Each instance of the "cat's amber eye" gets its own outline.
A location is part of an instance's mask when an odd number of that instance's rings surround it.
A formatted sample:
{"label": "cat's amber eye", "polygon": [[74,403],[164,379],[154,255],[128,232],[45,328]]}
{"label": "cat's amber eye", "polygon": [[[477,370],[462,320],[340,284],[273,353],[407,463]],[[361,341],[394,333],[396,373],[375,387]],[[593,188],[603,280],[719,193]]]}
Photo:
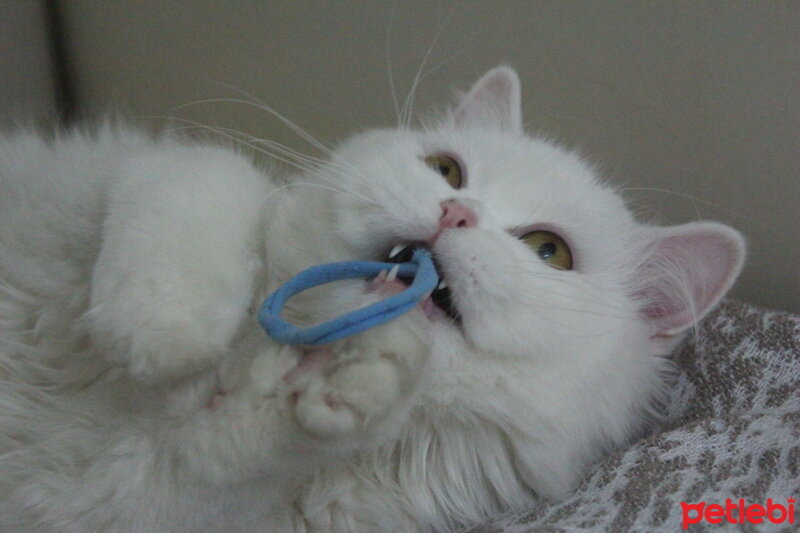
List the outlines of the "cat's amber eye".
{"label": "cat's amber eye", "polygon": [[541,230],[537,230],[524,234],[521,238],[537,255],[551,267],[562,270],[572,270],[572,256],[569,248],[562,238],[556,234],[548,231]]}
{"label": "cat's amber eye", "polygon": [[426,164],[442,176],[452,188],[457,189],[461,188],[463,184],[463,174],[462,169],[458,162],[451,156],[444,154],[433,154],[424,158]]}

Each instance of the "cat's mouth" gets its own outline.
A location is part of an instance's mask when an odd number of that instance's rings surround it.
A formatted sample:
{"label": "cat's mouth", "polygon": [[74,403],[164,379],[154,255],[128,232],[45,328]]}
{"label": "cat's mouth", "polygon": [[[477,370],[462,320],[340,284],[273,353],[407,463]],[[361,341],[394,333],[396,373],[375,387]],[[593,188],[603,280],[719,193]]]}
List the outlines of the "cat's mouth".
{"label": "cat's mouth", "polygon": [[[456,307],[446,280],[441,273],[442,269],[436,260],[436,256],[428,246],[420,243],[414,243],[408,244],[402,243],[394,246],[383,259],[388,262],[400,264],[411,260],[414,250],[418,248],[424,248],[430,251],[439,276],[439,280],[436,287],[431,294],[422,304],[423,308],[429,316],[444,315],[461,325],[461,315]],[[412,280],[396,273],[396,268],[378,278],[381,283],[400,283],[404,286],[408,286]]]}

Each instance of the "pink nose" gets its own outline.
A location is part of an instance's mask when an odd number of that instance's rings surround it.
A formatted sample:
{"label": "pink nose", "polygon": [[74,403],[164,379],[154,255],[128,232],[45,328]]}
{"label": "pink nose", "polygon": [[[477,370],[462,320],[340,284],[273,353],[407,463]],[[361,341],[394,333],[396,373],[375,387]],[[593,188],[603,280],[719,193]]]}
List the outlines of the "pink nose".
{"label": "pink nose", "polygon": [[460,228],[468,228],[475,227],[478,221],[477,216],[471,209],[455,199],[449,199],[440,203],[442,210],[442,214],[439,220],[439,232],[445,229]]}
{"label": "pink nose", "polygon": [[478,218],[474,211],[462,203],[454,199],[450,199],[440,203],[442,211],[436,232],[429,238],[426,241],[429,246],[433,246],[438,238],[444,230],[458,228],[469,228],[477,226]]}

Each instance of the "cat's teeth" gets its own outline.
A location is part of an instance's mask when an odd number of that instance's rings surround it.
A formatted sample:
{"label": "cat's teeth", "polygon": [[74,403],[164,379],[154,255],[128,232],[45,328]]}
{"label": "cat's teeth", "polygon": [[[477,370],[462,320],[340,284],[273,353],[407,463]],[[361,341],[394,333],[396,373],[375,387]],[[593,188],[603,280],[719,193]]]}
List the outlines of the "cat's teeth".
{"label": "cat's teeth", "polygon": [[386,281],[388,282],[392,282],[396,279],[399,268],[400,265],[395,265],[388,273],[386,277]]}
{"label": "cat's teeth", "polygon": [[443,289],[447,288],[447,284],[445,280],[443,279],[441,279],[438,284],[436,288],[437,290],[439,289]]}
{"label": "cat's teeth", "polygon": [[399,252],[405,248],[406,246],[402,244],[398,244],[393,247],[390,252],[388,257],[391,259],[396,256]]}
{"label": "cat's teeth", "polygon": [[378,273],[377,279],[381,281],[385,281],[388,273],[387,270],[383,269]]}

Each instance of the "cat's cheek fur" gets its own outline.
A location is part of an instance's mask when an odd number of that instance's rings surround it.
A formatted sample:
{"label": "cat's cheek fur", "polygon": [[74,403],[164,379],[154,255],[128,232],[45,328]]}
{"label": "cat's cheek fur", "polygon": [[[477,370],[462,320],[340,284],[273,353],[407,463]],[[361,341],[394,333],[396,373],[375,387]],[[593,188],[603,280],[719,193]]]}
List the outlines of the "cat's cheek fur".
{"label": "cat's cheek fur", "polygon": [[422,161],[428,153],[418,134],[401,130],[370,130],[354,137],[340,147],[339,155],[357,169],[342,175],[342,187],[348,192],[333,200],[338,204],[337,221],[342,239],[357,248],[372,253],[386,253],[391,246],[399,241],[424,241],[435,233],[441,212],[440,202],[454,196],[454,190],[434,171]]}
{"label": "cat's cheek fur", "polygon": [[612,338],[638,314],[632,300],[620,296],[623,292],[620,283],[606,277],[592,276],[591,272],[561,271],[550,268],[514,236],[476,228],[444,232],[437,243],[436,251],[456,304],[462,316],[463,333],[478,349],[528,359],[558,359],[585,351],[584,339]]}
{"label": "cat's cheek fur", "polygon": [[[517,474],[539,495],[554,498],[563,497],[587,467],[606,450],[626,443],[652,420],[657,402],[663,399],[666,390],[663,378],[669,369],[669,360],[643,356],[650,345],[641,331],[616,331],[614,335],[567,338],[564,342],[548,335],[545,328],[532,328],[527,340],[528,354],[512,357],[506,352],[478,349],[472,343],[438,337],[432,356],[433,388],[425,391],[425,402],[444,439],[463,431],[475,446],[485,447],[478,454],[484,457],[502,457],[509,445]],[[515,479],[499,477],[490,480],[500,491],[509,490]],[[500,434],[514,437],[483,440],[488,427],[496,428]],[[451,457],[443,450],[445,469],[454,468],[460,457]]]}

